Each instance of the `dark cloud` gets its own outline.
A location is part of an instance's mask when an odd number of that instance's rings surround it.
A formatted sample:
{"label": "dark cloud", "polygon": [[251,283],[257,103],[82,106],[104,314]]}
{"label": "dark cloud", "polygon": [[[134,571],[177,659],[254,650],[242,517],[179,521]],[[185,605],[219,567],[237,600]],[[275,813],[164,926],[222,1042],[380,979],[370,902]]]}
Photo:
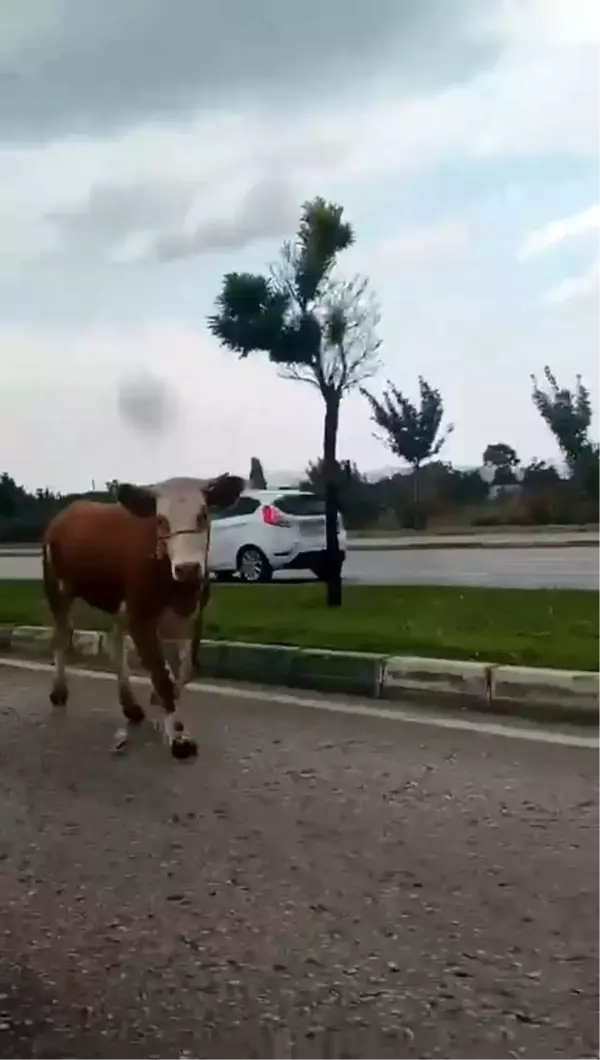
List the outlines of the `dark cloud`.
{"label": "dark cloud", "polygon": [[100,259],[122,254],[129,246],[132,258],[169,261],[196,254],[242,248],[257,240],[282,237],[296,224],[300,203],[289,181],[282,175],[266,174],[253,183],[228,212],[215,212],[203,204],[202,185],[168,183],[155,185],[143,181],[127,184],[96,185],[83,202],[70,210],[55,211],[46,215],[45,220],[51,224],[58,237],[57,249],[82,257]]}
{"label": "dark cloud", "polygon": [[84,200],[70,209],[49,212],[45,217],[58,234],[61,247],[78,254],[101,257],[112,251],[128,237],[139,235],[145,236],[181,228],[198,191],[197,184],[171,181],[162,182],[158,175],[152,180],[139,180],[134,183],[110,183],[94,185]]}
{"label": "dark cloud", "polygon": [[40,139],[70,133],[91,134],[196,108],[210,110],[228,103],[285,108],[313,98],[367,91],[369,78],[384,71],[411,92],[463,78],[491,60],[492,38],[475,34],[472,19],[481,17],[481,0],[262,0],[102,0],[3,0],[0,10],[0,138],[7,140]]}
{"label": "dark cloud", "polygon": [[276,177],[266,177],[252,186],[239,205],[233,212],[225,216],[204,219],[187,230],[165,234],[156,241],[151,250],[162,260],[167,261],[195,254],[243,248],[260,239],[276,238],[287,234],[297,220],[299,205],[287,180]]}

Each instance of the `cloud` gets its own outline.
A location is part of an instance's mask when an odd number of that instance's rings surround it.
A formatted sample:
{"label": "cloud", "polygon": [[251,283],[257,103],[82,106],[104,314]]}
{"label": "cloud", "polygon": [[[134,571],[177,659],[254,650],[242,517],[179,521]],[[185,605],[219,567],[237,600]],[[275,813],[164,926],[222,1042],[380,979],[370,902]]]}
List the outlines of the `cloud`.
{"label": "cloud", "polygon": [[[322,403],[309,389],[283,382],[263,356],[242,363],[218,348],[202,328],[225,269],[262,268],[296,226],[301,201],[318,193],[341,202],[357,228],[357,245],[345,258],[371,277],[382,307],[383,352],[389,376],[411,392],[420,371],[443,391],[449,419],[458,423],[446,455],[462,464],[476,458],[489,440],[490,411],[523,455],[551,455],[554,441],[531,407],[528,373],[540,363],[571,375],[573,362],[594,388],[598,335],[597,287],[582,269],[570,215],[597,197],[598,93],[597,13],[583,0],[381,0],[373,7],[361,0],[284,6],[274,0],[172,0],[105,0],[5,0],[0,6],[0,437],[7,467],[27,481],[72,487],[119,476],[151,482],[174,473],[206,474],[247,469],[249,454],[258,452],[265,465],[302,467],[321,450]],[[339,452],[368,467],[384,461],[360,399],[351,397],[343,408]],[[534,269],[514,269],[515,250],[522,234],[535,245],[558,248]]]}
{"label": "cloud", "polygon": [[168,261],[197,254],[242,248],[258,240],[285,236],[297,222],[300,200],[286,176],[270,171],[256,175],[231,173],[220,184],[191,173],[186,176],[144,173],[138,180],[94,184],[84,199],[71,207],[47,211],[43,220],[53,231],[56,250],[79,256],[125,262],[146,259]]}
{"label": "cloud", "polygon": [[525,258],[542,252],[575,237],[593,232],[600,227],[600,204],[595,204],[574,215],[553,221],[543,227],[528,234],[525,238],[520,249],[520,257]]}
{"label": "cloud", "polygon": [[410,231],[393,238],[382,240],[373,255],[382,267],[400,272],[426,269],[440,263],[451,261],[464,256],[469,246],[469,237],[468,226],[463,219],[451,218],[429,227]]}
{"label": "cloud", "polygon": [[376,182],[394,176],[407,178],[451,160],[456,165],[487,165],[491,159],[553,157],[594,158],[598,140],[596,67],[561,52],[552,62],[548,57],[533,64],[509,60],[465,83],[430,95],[404,99],[382,93],[352,107],[341,99],[292,120],[241,112],[195,113],[175,126],[157,123],[97,139],[67,139],[43,145],[0,150],[0,227],[8,234],[0,253],[26,256],[72,254],[98,259],[183,256],[190,253],[247,246],[256,238],[279,237],[294,225],[294,206],[315,193],[332,194],[342,199],[359,188],[371,195]]}
{"label": "cloud", "polygon": [[188,215],[186,226],[182,231],[160,236],[151,248],[161,260],[168,261],[198,253],[204,253],[230,249],[241,249],[261,239],[282,237],[291,231],[297,222],[300,205],[289,183],[283,178],[272,175],[265,176],[252,186],[230,213],[221,216],[211,217],[202,216],[196,221]]}
{"label": "cloud", "polygon": [[93,184],[81,203],[48,211],[43,219],[55,232],[57,246],[62,246],[65,250],[92,256],[109,255],[119,250],[125,242],[141,234],[148,235],[154,231],[182,224],[192,205],[196,189],[193,183],[174,180],[161,180],[160,174],[151,179],[149,175],[135,184],[115,183]]}
{"label": "cloud", "polygon": [[600,280],[600,259],[596,259],[589,269],[580,275],[564,279],[563,281],[550,289],[544,297],[544,301],[549,304],[558,304],[576,299],[586,298],[592,296],[598,297]]}
{"label": "cloud", "polygon": [[311,0],[283,5],[277,0],[207,0],[126,0],[106,0],[101,4],[69,0],[5,0],[0,9],[0,63],[4,84],[0,114],[0,136],[17,140],[49,138],[65,134],[87,135],[160,117],[176,117],[199,108],[247,105],[286,112],[301,99],[322,99],[338,93],[343,84],[352,92],[389,69],[400,88],[424,89],[468,76],[493,58],[498,46],[492,37],[470,32],[479,0],[426,0],[378,0],[376,13],[362,0]]}
{"label": "cloud", "polygon": [[[449,161],[482,166],[494,159],[552,157],[594,158],[598,150],[597,49],[592,46],[598,19],[586,0],[571,0],[566,18],[563,0],[453,0],[378,0],[376,19],[361,0],[332,0],[282,8],[276,0],[257,0],[252,8],[240,0],[178,0],[167,6],[160,0],[107,0],[102,5],[68,0],[6,0],[0,7],[0,94],[0,223],[3,257],[69,256],[124,261],[243,247],[264,236],[279,237],[290,222],[293,204],[319,191],[343,196],[360,185],[367,191],[386,175],[407,176]],[[265,187],[272,196],[270,204],[253,202]],[[283,33],[275,48],[271,36]]]}
{"label": "cloud", "polygon": [[491,6],[490,20],[500,35],[512,41],[517,40],[522,44],[571,46],[589,46],[600,42],[600,27],[596,0],[569,0],[568,5],[562,0],[505,0],[500,10]]}

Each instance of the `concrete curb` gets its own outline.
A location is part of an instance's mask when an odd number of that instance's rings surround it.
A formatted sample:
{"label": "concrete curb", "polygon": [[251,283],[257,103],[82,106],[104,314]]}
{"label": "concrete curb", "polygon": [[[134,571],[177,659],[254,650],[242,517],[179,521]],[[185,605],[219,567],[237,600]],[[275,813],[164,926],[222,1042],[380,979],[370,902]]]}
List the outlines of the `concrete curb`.
{"label": "concrete curb", "polygon": [[[497,537],[493,534],[480,536],[464,534],[442,534],[435,538],[420,538],[418,534],[379,539],[376,535],[371,538],[348,538],[347,550],[352,552],[395,551],[434,551],[486,549],[505,550],[543,549],[600,547],[600,534],[583,529],[569,534],[563,531],[547,532],[540,531],[538,536],[524,531],[522,538],[516,533],[510,536],[503,536],[499,531]],[[0,558],[42,557],[39,545],[24,545],[0,545]]]}
{"label": "concrete curb", "polygon": [[441,539],[435,542],[425,542],[409,539],[387,544],[362,542],[358,544],[348,543],[348,551],[355,552],[371,552],[384,551],[388,552],[419,551],[478,550],[523,550],[587,548],[600,546],[600,538],[559,540],[555,541],[548,537],[541,540],[533,540],[529,538],[522,541],[514,540],[495,540],[452,541],[452,539]]}
{"label": "concrete curb", "polygon": [[[343,652],[287,646],[204,640],[201,647],[199,677],[291,687],[336,694],[351,694],[373,699],[434,701],[438,705],[466,707],[480,712],[507,713],[542,720],[561,718],[576,723],[598,724],[600,683],[598,673],[509,666],[491,663],[354,652]],[[0,630],[0,651],[28,657],[50,657],[52,632],[49,627],[3,626]],[[110,637],[107,633],[90,630],[74,631],[70,656],[71,661],[108,669],[112,668]],[[130,665],[134,671],[141,669],[133,646],[128,638]]]}

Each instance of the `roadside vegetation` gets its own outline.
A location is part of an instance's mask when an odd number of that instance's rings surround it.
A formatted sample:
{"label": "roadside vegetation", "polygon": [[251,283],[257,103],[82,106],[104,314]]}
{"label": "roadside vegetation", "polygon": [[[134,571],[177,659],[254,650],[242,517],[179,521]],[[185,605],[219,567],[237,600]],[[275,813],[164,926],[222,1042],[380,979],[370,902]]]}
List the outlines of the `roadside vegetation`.
{"label": "roadside vegetation", "polygon": [[[205,637],[215,639],[452,658],[594,671],[598,669],[599,595],[597,591],[557,590],[524,590],[407,586],[345,586],[343,610],[323,608],[322,591],[317,584],[285,585],[275,584],[267,586],[216,586],[206,616]],[[29,581],[0,581],[0,624],[46,625],[49,621],[40,583]],[[76,628],[108,628],[106,616],[81,606],[74,613]]]}
{"label": "roadside vegetation", "polygon": [[[449,428],[442,428],[443,397],[421,380],[421,400],[414,405],[395,388],[376,401],[381,408],[388,396],[381,432],[388,431],[389,447],[399,459],[398,471],[371,482],[352,461],[336,460],[337,496],[349,532],[368,536],[415,532],[419,529],[429,533],[479,531],[509,528],[543,528],[547,526],[598,526],[599,447],[589,436],[591,413],[587,392],[579,378],[573,391],[559,387],[551,374],[547,392],[535,385],[533,401],[552,430],[564,458],[564,471],[538,460],[523,464],[513,447],[503,442],[490,443],[482,454],[480,468],[458,469],[438,457]],[[49,518],[80,494],[61,495],[43,488],[31,493],[6,472],[0,475],[0,544],[36,544]],[[324,495],[326,478],[321,457],[308,464],[301,485]],[[268,481],[259,458],[252,457],[248,477],[254,488],[264,488]],[[115,483],[107,482],[104,489],[83,495],[108,501]]]}

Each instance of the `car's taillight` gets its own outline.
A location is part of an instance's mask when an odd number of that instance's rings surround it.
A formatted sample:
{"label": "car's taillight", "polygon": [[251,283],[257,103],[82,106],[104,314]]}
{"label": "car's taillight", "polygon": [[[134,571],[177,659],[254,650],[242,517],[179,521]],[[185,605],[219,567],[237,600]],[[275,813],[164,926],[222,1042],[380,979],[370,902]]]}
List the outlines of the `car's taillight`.
{"label": "car's taillight", "polygon": [[264,523],[271,526],[288,527],[291,525],[284,517],[274,505],[265,505],[262,509],[262,517]]}

